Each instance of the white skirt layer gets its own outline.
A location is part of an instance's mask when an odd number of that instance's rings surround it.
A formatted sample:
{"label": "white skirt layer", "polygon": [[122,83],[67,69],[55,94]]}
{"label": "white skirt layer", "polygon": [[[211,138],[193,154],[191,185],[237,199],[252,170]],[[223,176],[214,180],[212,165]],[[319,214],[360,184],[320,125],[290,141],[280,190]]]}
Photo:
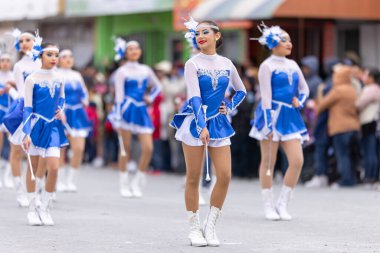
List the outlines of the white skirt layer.
{"label": "white skirt layer", "polygon": [[89,134],[90,130],[91,129],[76,129],[70,128],[70,130],[66,129],[68,128],[66,126],[65,131],[66,135],[69,136],[76,138],[87,138]]}
{"label": "white skirt layer", "polygon": [[133,134],[152,134],[154,130],[152,128],[146,127],[142,127],[142,126],[129,123],[126,123],[123,119],[120,124],[121,129],[128,131],[129,131]]}
{"label": "white skirt layer", "polygon": [[44,158],[49,157],[54,157],[59,158],[60,156],[60,148],[56,147],[54,147],[46,149],[35,147],[31,142],[31,145],[28,152],[30,155],[31,156],[39,156]]}
{"label": "white skirt layer", "polygon": [[[297,132],[292,134],[284,135],[279,134],[275,129],[273,132],[273,141],[279,142],[280,141],[287,141],[295,139],[300,140],[301,144],[302,143],[309,140],[309,135],[307,134],[302,135],[301,132],[297,133]],[[268,138],[268,137],[264,135],[261,131],[259,131],[254,127],[252,127],[251,132],[250,130],[249,136],[256,139],[260,141],[269,139]]]}
{"label": "white skirt layer", "polygon": [[[193,119],[194,119],[194,115],[190,115],[185,118],[185,119],[183,123],[179,129],[177,131],[175,135],[176,140],[180,141],[184,143],[189,146],[204,146],[204,145],[200,139],[194,138],[190,132],[190,125]],[[231,145],[230,138],[224,138],[226,139],[214,140],[210,140],[208,146],[213,147],[219,147]]]}

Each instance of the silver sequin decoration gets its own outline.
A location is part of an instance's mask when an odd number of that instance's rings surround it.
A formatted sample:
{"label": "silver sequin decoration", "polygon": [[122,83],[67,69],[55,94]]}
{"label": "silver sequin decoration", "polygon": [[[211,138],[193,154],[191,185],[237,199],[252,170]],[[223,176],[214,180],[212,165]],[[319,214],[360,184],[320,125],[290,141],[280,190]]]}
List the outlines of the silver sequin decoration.
{"label": "silver sequin decoration", "polygon": [[216,89],[218,83],[218,79],[221,77],[226,76],[224,77],[229,77],[229,74],[227,70],[216,70],[202,69],[198,69],[198,73],[197,71],[198,77],[203,76],[208,76],[211,78],[213,90],[217,90]]}
{"label": "silver sequin decoration", "polygon": [[39,83],[36,84],[38,85],[42,88],[48,87],[51,98],[54,98],[55,94],[56,87],[59,88],[61,87],[61,81],[57,80],[53,80],[52,82],[44,81],[43,81]]}

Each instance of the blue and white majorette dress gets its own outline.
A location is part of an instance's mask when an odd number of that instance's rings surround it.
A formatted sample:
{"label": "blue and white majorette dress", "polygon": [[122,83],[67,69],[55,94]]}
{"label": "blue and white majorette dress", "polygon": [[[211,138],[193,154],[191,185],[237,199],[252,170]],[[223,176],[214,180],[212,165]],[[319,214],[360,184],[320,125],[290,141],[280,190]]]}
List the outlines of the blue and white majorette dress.
{"label": "blue and white majorette dress", "polygon": [[[298,139],[302,142],[309,139],[309,136],[300,111],[302,108],[309,94],[309,88],[299,67],[296,62],[285,57],[280,57],[272,55],[262,63],[259,69],[259,80],[261,99],[256,109],[252,128],[249,134],[252,138],[259,140],[267,139],[268,134],[273,133],[273,141],[285,141],[294,139]],[[299,109],[292,106],[292,101],[294,97],[298,98],[300,105]]]}
{"label": "blue and white majorette dress", "polygon": [[68,141],[64,132],[63,123],[55,118],[56,112],[58,109],[63,110],[65,98],[64,89],[64,80],[62,75],[55,70],[38,70],[33,73],[26,79],[25,86],[25,104],[23,114],[23,122],[11,137],[12,138],[22,141],[26,136],[30,136],[31,140],[31,146],[28,153],[33,156],[50,157],[60,157],[60,147],[68,145]]}
{"label": "blue and white majorette dress", "polygon": [[135,62],[128,62],[118,68],[115,74],[115,104],[114,109],[108,117],[114,128],[120,128],[124,130],[130,131],[135,134],[149,134],[153,133],[154,128],[151,120],[148,114],[144,99],[148,86],[151,86],[151,90],[148,96],[149,101],[153,102],[161,90],[161,84],[153,72],[148,66]]}
{"label": "blue and white majorette dress", "polygon": [[[1,96],[0,94],[0,125],[3,123],[3,119],[5,115],[8,111],[11,104],[11,99],[10,95],[4,92]],[[11,71],[5,71],[7,72],[0,71],[0,90],[4,90],[8,81],[14,81],[14,79],[13,75]],[[0,126],[0,132],[3,132],[4,130],[5,129],[1,126]]]}
{"label": "blue and white majorette dress", "polygon": [[[18,128],[21,125],[23,117],[24,97],[24,91],[25,81],[28,76],[32,73],[37,70],[41,68],[41,62],[39,59],[35,61],[29,56],[25,55],[14,65],[13,72],[17,90],[16,93],[14,89],[10,91],[11,96],[14,101],[13,101],[9,110],[6,114],[3,119],[3,125],[8,132],[12,135]],[[11,142],[16,145],[21,145],[22,143],[14,139],[10,138]]]}
{"label": "blue and white majorette dress", "polygon": [[[243,100],[246,94],[246,90],[241,80],[235,67],[229,59],[218,55],[208,55],[200,53],[187,61],[185,65],[185,79],[187,87],[187,100],[181,112],[175,115],[170,125],[178,130],[174,138],[190,146],[203,146],[202,142],[199,138],[200,134],[205,127],[209,130],[210,139],[209,146],[214,147],[226,146],[231,144],[230,138],[235,133],[227,118],[227,116],[219,113],[219,108],[224,100],[228,111],[234,110]],[[225,96],[226,90],[230,83],[236,91],[230,102],[225,100]],[[203,110],[206,109],[206,114]]]}
{"label": "blue and white majorette dress", "polygon": [[91,130],[92,128],[91,122],[89,120],[85,108],[88,104],[88,92],[83,79],[80,73],[71,69],[62,69],[62,68],[58,70],[65,77],[65,108],[66,122],[65,126],[66,130],[71,137],[81,137],[86,138]]}

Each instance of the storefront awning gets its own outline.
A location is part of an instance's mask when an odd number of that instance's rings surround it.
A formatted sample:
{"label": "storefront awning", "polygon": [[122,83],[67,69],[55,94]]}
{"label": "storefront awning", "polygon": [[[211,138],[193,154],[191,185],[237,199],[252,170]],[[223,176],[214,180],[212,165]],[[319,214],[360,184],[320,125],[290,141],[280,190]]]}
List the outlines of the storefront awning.
{"label": "storefront awning", "polygon": [[236,20],[251,20],[275,18],[292,18],[349,19],[374,20],[380,20],[380,0],[289,0],[205,0],[192,11],[192,16],[197,20],[203,20],[208,19],[221,21]]}
{"label": "storefront awning", "polygon": [[280,5],[274,13],[273,17],[299,18],[336,19],[350,19],[373,20],[380,20],[380,1],[378,0],[325,0],[287,0],[282,4]]}
{"label": "storefront awning", "polygon": [[198,6],[193,10],[192,15],[196,20],[203,20],[207,19],[214,20],[238,20],[265,19],[272,18],[274,11],[281,5],[284,0],[233,0],[235,1],[227,0],[208,0]]}

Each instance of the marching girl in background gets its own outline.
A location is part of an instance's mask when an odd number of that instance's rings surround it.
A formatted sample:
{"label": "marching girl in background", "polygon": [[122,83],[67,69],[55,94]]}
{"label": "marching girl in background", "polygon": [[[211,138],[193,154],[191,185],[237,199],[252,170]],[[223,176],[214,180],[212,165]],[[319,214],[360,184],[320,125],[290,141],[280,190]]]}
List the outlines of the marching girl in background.
{"label": "marching girl in background", "polygon": [[[5,54],[0,54],[0,125],[3,123],[4,115],[8,112],[11,101],[11,99],[8,93],[10,89],[14,83],[14,79],[13,74],[11,70],[12,63],[11,62],[11,58],[9,54],[3,53]],[[2,185],[2,180],[4,181],[4,186],[9,188],[13,187],[13,183],[11,177],[11,167],[8,161],[0,157],[1,167],[5,167],[4,177],[2,178],[2,175],[0,175],[0,188]],[[0,156],[3,149],[4,127],[0,126]]]}
{"label": "marching girl in background", "polygon": [[[55,225],[50,213],[52,199],[56,185],[60,156],[60,149],[64,146],[68,145],[61,119],[63,115],[64,97],[64,81],[63,76],[54,68],[58,62],[59,48],[53,44],[47,43],[39,45],[42,39],[37,38],[36,44],[33,51],[34,57],[41,58],[42,65],[41,69],[36,71],[29,75],[25,82],[25,104],[23,112],[23,120],[22,127],[18,128],[12,137],[16,137],[22,139],[23,147],[30,159],[32,167],[27,170],[26,178],[29,202],[30,202],[29,209],[27,217],[29,225]],[[31,169],[36,173],[39,163],[43,164],[48,172],[46,180],[45,190],[42,190],[41,199],[37,196],[36,189],[37,191],[36,183],[32,181]]]}
{"label": "marching girl in background", "polygon": [[[234,110],[246,96],[246,91],[235,67],[230,60],[217,54],[216,50],[222,43],[222,37],[218,26],[213,22],[209,21],[197,22],[190,20],[191,24],[187,24],[191,27],[185,37],[192,37],[201,52],[187,61],[185,65],[185,79],[187,87],[187,103],[181,112],[176,114],[170,125],[177,128],[176,139],[182,142],[186,165],[186,177],[185,200],[190,226],[189,240],[192,246],[219,246],[219,241],[216,235],[215,226],[221,214],[221,209],[225,200],[231,175],[230,137],[235,134],[222,107],[227,86],[231,83],[236,91],[232,100],[225,103],[228,111]],[[215,167],[216,183],[211,194],[210,209],[202,230],[199,219],[199,186],[202,169],[204,153],[209,154]]]}
{"label": "marching girl in background", "polygon": [[[153,138],[152,140],[153,126],[147,111],[147,104],[152,103],[161,90],[161,85],[151,68],[138,62],[141,56],[142,52],[138,42],[134,41],[125,42],[123,39],[117,37],[115,50],[117,53],[116,60],[120,60],[124,58],[128,61],[119,67],[115,74],[115,112],[109,116],[110,121],[113,122],[113,126],[117,129],[119,136],[119,141],[121,147],[119,157],[120,181],[120,194],[124,197],[142,197],[141,185],[145,178],[145,171],[151,159],[153,148]],[[137,134],[141,147],[141,156],[138,165],[138,171],[129,185],[128,171],[126,167],[131,141],[132,134]],[[146,94],[147,89],[150,84],[152,87],[149,94]]]}
{"label": "marching girl in background", "polygon": [[[258,76],[262,101],[258,105],[255,114],[254,123],[249,135],[254,138],[260,141],[261,155],[261,161],[259,174],[264,204],[265,218],[271,220],[292,220],[287,209],[288,203],[299,178],[303,163],[303,159],[302,142],[309,139],[308,133],[300,112],[309,94],[308,86],[300,69],[295,61],[287,59],[286,56],[291,55],[292,45],[291,40],[288,33],[277,26],[269,27],[262,24],[262,36],[258,39],[260,44],[271,50],[271,56],[264,61],[260,66]],[[273,198],[272,186],[273,180],[273,170],[276,160],[278,148],[280,143],[287,157],[289,165],[285,175],[283,185],[277,203],[274,205]]]}
{"label": "marching girl in background", "polygon": [[[83,79],[80,73],[72,69],[74,63],[74,59],[71,51],[66,49],[61,51],[59,55],[59,72],[65,77],[65,110],[66,122],[65,126],[69,138],[71,151],[70,164],[67,173],[67,178],[64,169],[60,169],[59,177],[59,185],[61,185],[58,190],[63,190],[72,192],[76,192],[77,188],[75,182],[76,175],[82,162],[85,144],[85,139],[88,135],[91,129],[91,124],[87,116],[85,109],[89,102],[88,99],[88,92]],[[62,149],[61,160],[61,164],[64,164],[66,155],[65,149]]]}
{"label": "marching girl in background", "polygon": [[[41,64],[39,58],[34,62],[31,52],[35,41],[35,37],[32,33],[26,32],[21,33],[17,28],[13,32],[16,41],[15,44],[15,48],[24,56],[14,65],[13,72],[15,80],[17,92],[14,88],[10,89],[9,93],[14,100],[13,104],[8,112],[4,117],[3,124],[8,132],[13,135],[16,130],[22,123],[22,109],[24,105],[24,82],[28,75],[40,68]],[[22,207],[27,207],[29,204],[27,196],[25,194],[21,180],[21,162],[24,156],[24,152],[21,147],[22,141],[11,137],[10,140],[10,162],[14,179],[14,182],[17,193],[17,202]]]}

